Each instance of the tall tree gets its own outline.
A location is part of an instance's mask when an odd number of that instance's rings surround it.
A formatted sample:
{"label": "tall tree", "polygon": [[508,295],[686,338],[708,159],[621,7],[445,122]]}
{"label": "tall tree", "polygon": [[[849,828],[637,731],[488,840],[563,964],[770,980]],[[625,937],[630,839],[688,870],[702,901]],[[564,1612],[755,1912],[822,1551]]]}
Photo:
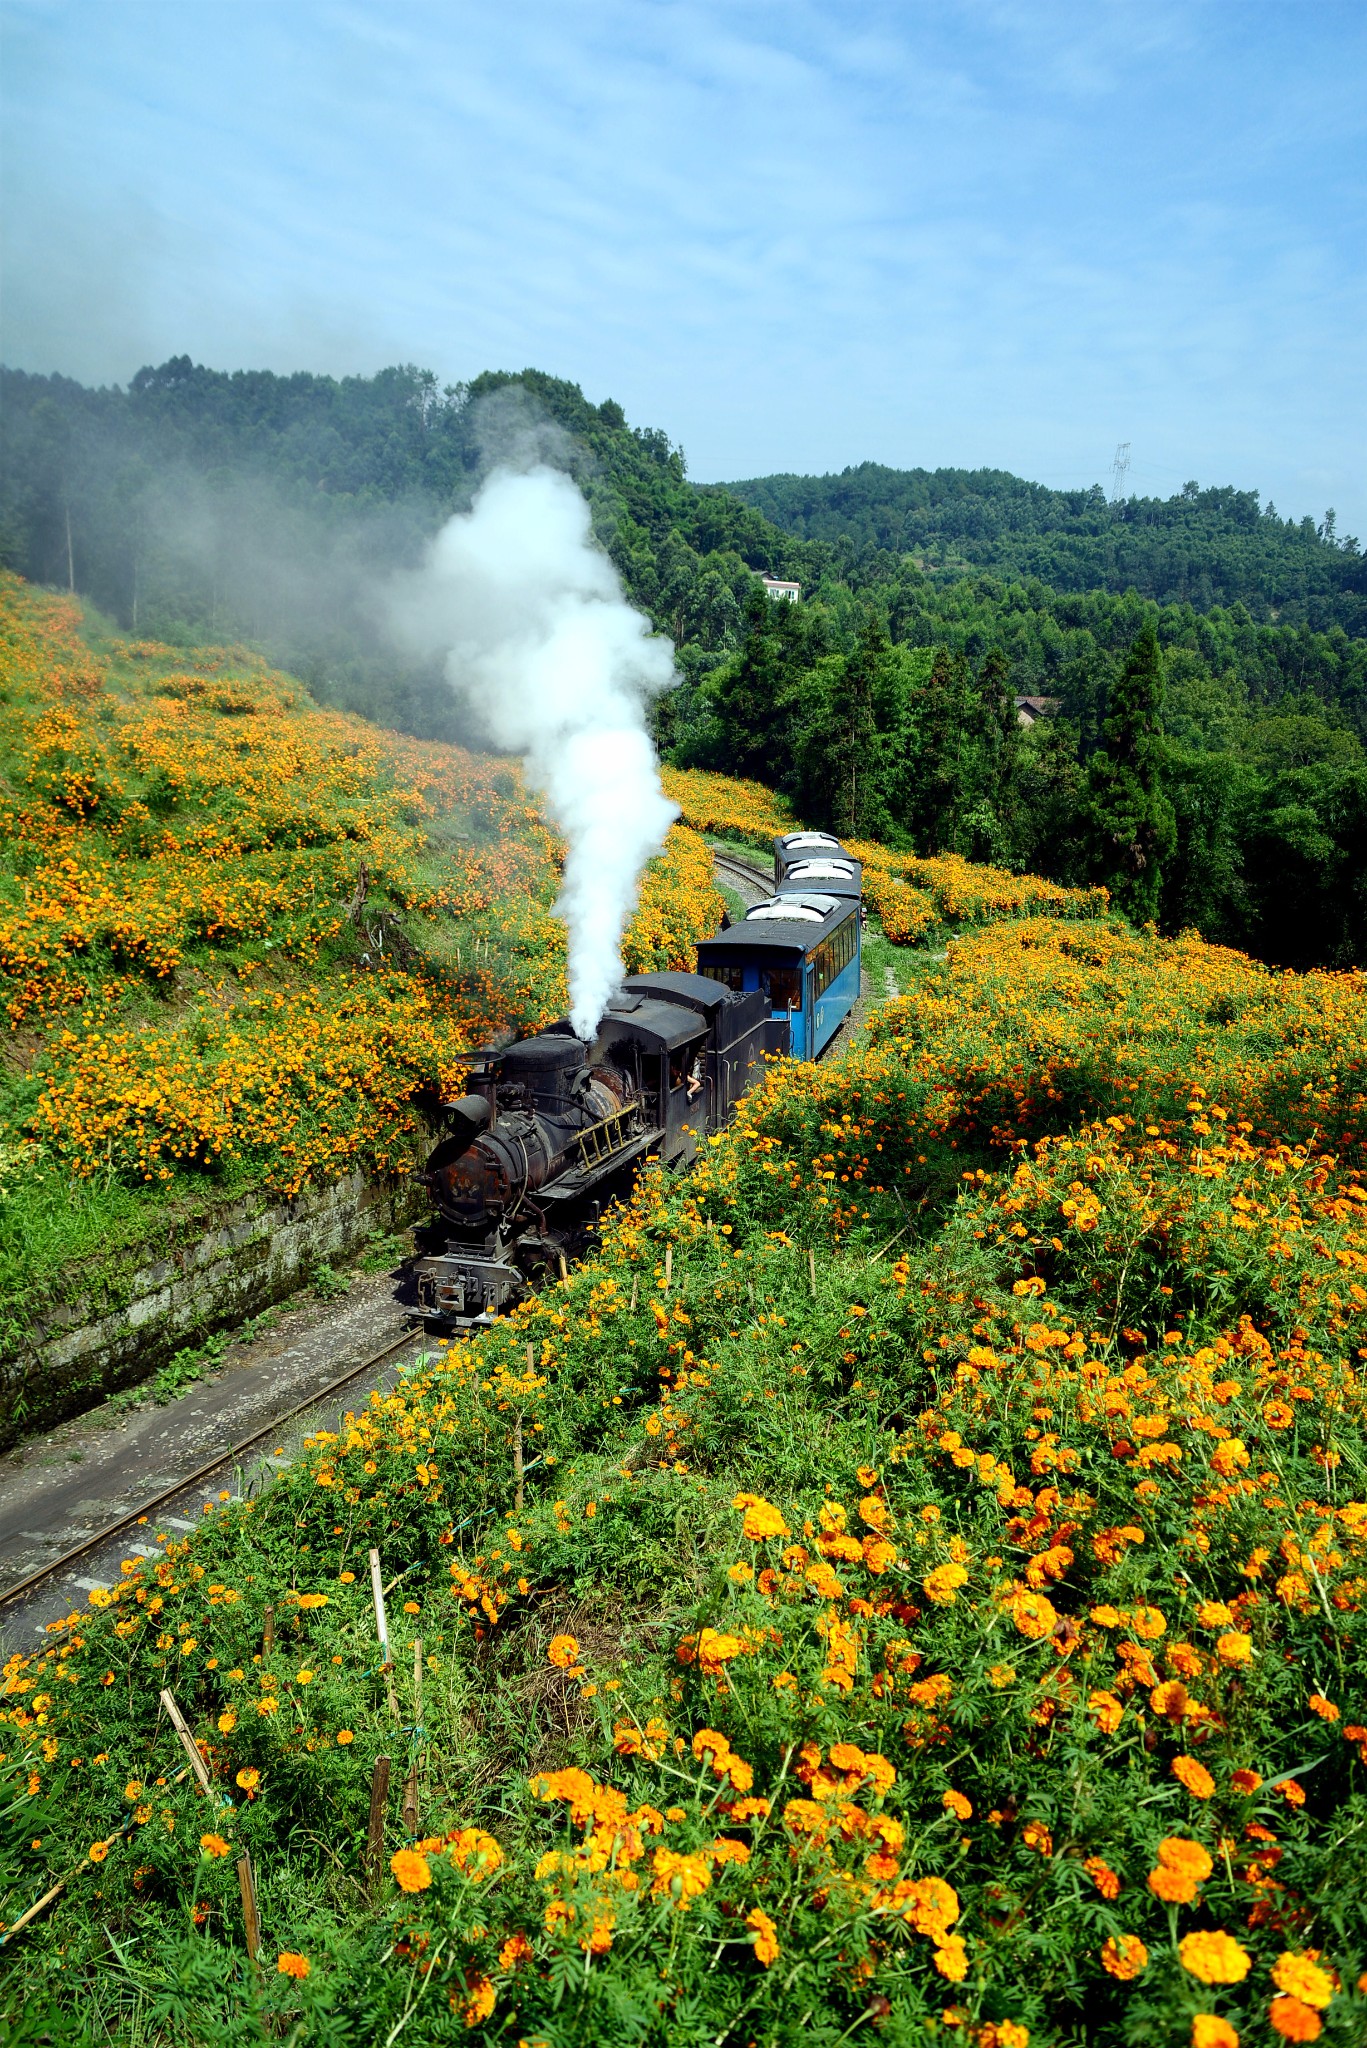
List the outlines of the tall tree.
{"label": "tall tree", "polygon": [[1163,787],[1166,752],[1162,720],[1164,685],[1162,656],[1152,627],[1146,626],[1136,638],[1125,666],[1111,689],[1100,749],[1090,761],[1084,823],[1096,876],[1110,888],[1118,908],[1144,922],[1157,917],[1164,863],[1175,850],[1177,834],[1173,809]]}

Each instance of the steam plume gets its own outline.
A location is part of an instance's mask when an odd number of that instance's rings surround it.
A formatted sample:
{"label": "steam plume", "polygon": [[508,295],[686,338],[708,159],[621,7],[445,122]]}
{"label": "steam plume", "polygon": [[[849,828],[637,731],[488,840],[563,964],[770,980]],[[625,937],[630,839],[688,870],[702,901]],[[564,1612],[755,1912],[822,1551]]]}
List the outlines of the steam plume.
{"label": "steam plume", "polygon": [[486,478],[469,513],[454,515],[432,542],[424,567],[395,586],[390,609],[396,634],[418,652],[442,652],[451,688],[473,708],[494,744],[521,754],[530,783],[542,792],[569,848],[557,910],[568,930],[571,1020],[579,1035],[591,1037],[623,973],[619,940],[636,902],[640,870],[660,845],[677,809],[664,796],[645,719],[646,703],[675,682],[671,651],[627,600],[610,559],[593,543],[588,505],[571,478],[540,463],[521,474],[502,467]]}

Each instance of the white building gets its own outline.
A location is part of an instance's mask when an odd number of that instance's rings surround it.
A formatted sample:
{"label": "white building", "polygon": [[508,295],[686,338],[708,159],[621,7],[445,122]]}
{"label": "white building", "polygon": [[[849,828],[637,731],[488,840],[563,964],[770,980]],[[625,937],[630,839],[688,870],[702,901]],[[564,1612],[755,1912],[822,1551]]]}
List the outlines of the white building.
{"label": "white building", "polygon": [[796,602],[800,600],[801,586],[799,582],[780,579],[765,572],[760,576],[770,600]]}

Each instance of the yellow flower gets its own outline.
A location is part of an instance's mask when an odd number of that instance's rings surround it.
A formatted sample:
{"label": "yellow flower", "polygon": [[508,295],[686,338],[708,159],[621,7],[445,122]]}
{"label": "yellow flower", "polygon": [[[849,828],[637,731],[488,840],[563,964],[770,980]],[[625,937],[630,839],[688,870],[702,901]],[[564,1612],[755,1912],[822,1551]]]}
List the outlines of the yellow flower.
{"label": "yellow flower", "polygon": [[336,1739],[339,1746],[346,1746],[352,1743],[354,1739],[354,1732],[345,1728],[338,1731]]}
{"label": "yellow flower", "polygon": [[224,1734],[232,1733],[237,1724],[237,1715],[235,1709],[227,1708],[219,1716],[217,1720],[217,1726],[220,1732]]}
{"label": "yellow flower", "polygon": [[312,1682],[316,1674],[311,1669],[301,1669],[296,1675],[296,1682],[302,1685],[306,1685]]}
{"label": "yellow flower", "polygon": [[1220,1636],[1216,1645],[1216,1653],[1221,1662],[1230,1667],[1236,1667],[1246,1664],[1251,1660],[1253,1648],[1251,1637],[1241,1632],[1231,1632]]}
{"label": "yellow flower", "polygon": [[942,1805],[960,1821],[965,1822],[972,1818],[973,1808],[971,1801],[962,1793],[952,1789],[946,1791],[942,1798]]}
{"label": "yellow flower", "polygon": [[1288,1951],[1281,1955],[1272,1970],[1272,1977],[1279,1990],[1320,2011],[1328,2006],[1334,1994],[1333,1979],[1312,1957]]}
{"label": "yellow flower", "polygon": [[1239,1943],[1222,1930],[1195,1932],[1186,1936],[1179,1945],[1179,1959],[1186,1970],[1206,1984],[1234,1984],[1242,1981],[1251,1967],[1251,1957]]}
{"label": "yellow flower", "polygon": [[278,1957],[277,1968],[278,1974],[295,1979],[305,1979],[310,1973],[310,1963],[301,1953],[281,1952]]}
{"label": "yellow flower", "polygon": [[200,1848],[210,1860],[227,1856],[230,1852],[230,1843],[217,1833],[203,1833],[200,1838]]}
{"label": "yellow flower", "polygon": [[547,1651],[547,1658],[552,1665],[565,1670],[575,1663],[579,1655],[579,1645],[577,1639],[568,1634],[557,1634],[552,1638]]}
{"label": "yellow flower", "polygon": [[761,1497],[741,1492],[732,1501],[733,1508],[745,1511],[742,1529],[746,1538],[754,1542],[762,1542],[772,1538],[786,1536],[791,1533],[779,1510]]}
{"label": "yellow flower", "polygon": [[1209,2014],[1195,2014],[1192,2019],[1191,2048],[1239,2048],[1239,2036],[1237,2030],[1221,2017]]}
{"label": "yellow flower", "polygon": [[89,1860],[97,1864],[105,1860],[109,1852],[109,1846],[107,1842],[101,1841],[91,1845],[88,1851]]}
{"label": "yellow flower", "polygon": [[948,1605],[956,1603],[958,1589],[967,1583],[969,1575],[964,1567],[956,1563],[946,1563],[937,1567],[923,1577],[921,1584],[926,1597],[934,1604]]}

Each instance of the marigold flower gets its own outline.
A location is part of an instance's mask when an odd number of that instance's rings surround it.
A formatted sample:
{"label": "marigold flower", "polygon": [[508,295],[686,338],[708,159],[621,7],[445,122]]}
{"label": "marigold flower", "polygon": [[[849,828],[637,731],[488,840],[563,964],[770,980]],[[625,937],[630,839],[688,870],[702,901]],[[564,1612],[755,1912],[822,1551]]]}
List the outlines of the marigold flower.
{"label": "marigold flower", "polygon": [[1268,2020],[1273,2031],[1284,2039],[1295,2042],[1310,2042],[1318,2039],[1322,2031],[1322,2023],[1317,2011],[1296,1997],[1282,1993],[1273,1999],[1268,2009]]}
{"label": "marigold flower", "polygon": [[781,1953],[774,1921],[761,1909],[756,1907],[746,1915],[746,1924],[754,1933],[753,1948],[756,1960],[767,1970]]}
{"label": "marigold flower", "polygon": [[522,1962],[532,1957],[534,1949],[532,1944],[523,1933],[517,1932],[507,1938],[499,1951],[499,1967],[505,1971],[510,1971]]}
{"label": "marigold flower", "polygon": [[1036,1820],[1030,1820],[1024,1825],[1021,1838],[1024,1845],[1046,1858],[1053,1855],[1053,1841],[1051,1832],[1043,1822]]}
{"label": "marigold flower", "polygon": [[1197,1608],[1197,1619],[1200,1625],[1206,1628],[1225,1628],[1232,1624],[1234,1617],[1231,1608],[1222,1602],[1206,1601]]}
{"label": "marigold flower", "polygon": [[134,1803],[140,1798],[144,1788],[143,1782],[135,1779],[130,1779],[124,1789],[124,1798]]}
{"label": "marigold flower", "polygon": [[962,1793],[952,1789],[945,1792],[942,1799],[943,1806],[960,1821],[965,1822],[971,1818],[973,1813],[972,1802]]}
{"label": "marigold flower", "polygon": [[1231,1788],[1241,1796],[1248,1796],[1257,1791],[1263,1782],[1260,1773],[1250,1769],[1242,1768],[1234,1771],[1231,1776]]}
{"label": "marigold flower", "polygon": [[1340,1717],[1340,1708],[1321,1694],[1315,1693],[1309,1696],[1307,1703],[1309,1710],[1320,1718],[1330,1723],[1337,1721]]}
{"label": "marigold flower", "polygon": [[1171,1762],[1172,1773],[1195,1798],[1207,1800],[1214,1794],[1215,1782],[1209,1771],[1195,1759],[1188,1755],[1180,1755]]}
{"label": "marigold flower", "polygon": [[1051,1634],[1058,1625],[1059,1615],[1051,1601],[1041,1593],[1027,1591],[1015,1594],[1008,1603],[1008,1612],[1018,1632],[1028,1639],[1037,1640]]}
{"label": "marigold flower", "polygon": [[109,1852],[109,1844],[103,1840],[91,1845],[88,1851],[89,1860],[97,1864],[105,1860]]}
{"label": "marigold flower", "polygon": [[1271,1971],[1272,1977],[1279,1990],[1310,2006],[1321,2010],[1328,2006],[1334,1994],[1334,1982],[1329,1973],[1322,1968],[1314,1956],[1288,1951],[1281,1955]]}
{"label": "marigold flower", "polygon": [[969,1575],[962,1565],[947,1563],[937,1567],[923,1577],[921,1584],[927,1599],[938,1605],[954,1604],[957,1598],[957,1590],[967,1583]]}
{"label": "marigold flower", "polygon": [[1089,1693],[1088,1706],[1103,1734],[1115,1733],[1123,1719],[1125,1710],[1122,1702],[1111,1691],[1095,1689]]}
{"label": "marigold flower", "polygon": [[200,1836],[200,1849],[211,1859],[222,1858],[230,1853],[230,1843],[217,1833],[208,1832]]}
{"label": "marigold flower", "polygon": [[467,2028],[473,2028],[489,2017],[496,2003],[496,1991],[489,1979],[480,1973],[474,1973],[466,1978],[464,1999],[461,2005],[461,2016]]}
{"label": "marigold flower", "polygon": [[226,1734],[231,1733],[237,1725],[237,1712],[232,1708],[228,1708],[219,1715],[217,1721],[217,1726],[220,1732]]}
{"label": "marigold flower", "polygon": [[1297,1780],[1293,1778],[1284,1778],[1272,1788],[1290,1806],[1296,1809],[1305,1805],[1306,1794]]}
{"label": "marigold flower", "polygon": [[1149,1955],[1145,1944],[1135,1935],[1123,1933],[1106,1939],[1101,1950],[1101,1963],[1108,1974],[1120,1981],[1130,1981],[1137,1977],[1148,1967]]}
{"label": "marigold flower", "polygon": [[344,1727],[337,1732],[336,1740],[339,1746],[349,1746],[354,1740],[354,1732]]}
{"label": "marigold flower", "polygon": [[1184,1684],[1179,1680],[1167,1680],[1154,1687],[1150,1694],[1150,1705],[1154,1713],[1173,1720],[1179,1720],[1185,1717],[1190,1701],[1190,1696]]}
{"label": "marigold flower", "polygon": [[1192,2019],[1191,2048],[1239,2048],[1239,2034],[1233,2026],[1221,2017],[1209,2014],[1195,2014]]}
{"label": "marigold flower", "polygon": [[1242,1632],[1231,1632],[1220,1636],[1216,1645],[1216,1653],[1222,1663],[1233,1669],[1248,1663],[1252,1659],[1253,1646],[1251,1637]]}
{"label": "marigold flower", "polygon": [[1243,1981],[1251,1966],[1251,1959],[1247,1951],[1232,1937],[1222,1930],[1201,1930],[1188,1935],[1179,1943],[1178,1954],[1183,1967],[1205,1984],[1234,1984]]}
{"label": "marigold flower", "polygon": [[932,1963],[936,1971],[951,1982],[962,1982],[968,1973],[968,1957],[963,1939],[959,1935],[950,1934],[936,1945]]}
{"label": "marigold flower", "polygon": [[577,1661],[579,1654],[579,1645],[576,1638],[568,1634],[556,1634],[552,1638],[547,1651],[547,1658],[552,1665],[565,1670]]}
{"label": "marigold flower", "polygon": [[780,1511],[762,1497],[741,1492],[733,1499],[733,1508],[745,1511],[742,1529],[745,1537],[754,1542],[762,1542],[777,1537],[787,1537],[791,1532]]}
{"label": "marigold flower", "polygon": [[415,1850],[401,1849],[390,1858],[390,1868],[400,1888],[407,1893],[416,1893],[429,1887],[432,1881],[432,1872],[426,1857]]}
{"label": "marigold flower", "polygon": [[1091,1857],[1085,1860],[1083,1867],[1101,1895],[1109,1901],[1114,1900],[1122,1886],[1117,1873],[1100,1857]]}
{"label": "marigold flower", "polygon": [[307,1958],[301,1954],[292,1952],[280,1952],[278,1956],[277,1969],[278,1974],[295,1979],[302,1980],[310,1974],[311,1966]]}

